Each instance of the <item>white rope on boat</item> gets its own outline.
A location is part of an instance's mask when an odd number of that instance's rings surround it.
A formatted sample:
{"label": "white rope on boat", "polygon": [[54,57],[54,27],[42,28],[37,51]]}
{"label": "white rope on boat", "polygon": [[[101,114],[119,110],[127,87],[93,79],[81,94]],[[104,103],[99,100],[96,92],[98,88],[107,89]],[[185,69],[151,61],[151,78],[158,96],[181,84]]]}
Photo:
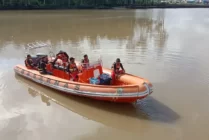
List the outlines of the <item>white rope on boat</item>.
{"label": "white rope on boat", "polygon": [[39,41],[35,42],[29,43],[25,46],[25,49],[30,50],[38,48],[47,47],[51,47],[51,45],[50,44]]}
{"label": "white rope on boat", "polygon": [[37,42],[32,42],[25,45],[25,53],[28,54],[29,54],[30,51],[33,50],[45,47],[47,47],[51,50],[49,52],[50,56],[55,56],[54,52],[52,50],[52,46],[50,42],[45,43],[41,41],[35,41]]}

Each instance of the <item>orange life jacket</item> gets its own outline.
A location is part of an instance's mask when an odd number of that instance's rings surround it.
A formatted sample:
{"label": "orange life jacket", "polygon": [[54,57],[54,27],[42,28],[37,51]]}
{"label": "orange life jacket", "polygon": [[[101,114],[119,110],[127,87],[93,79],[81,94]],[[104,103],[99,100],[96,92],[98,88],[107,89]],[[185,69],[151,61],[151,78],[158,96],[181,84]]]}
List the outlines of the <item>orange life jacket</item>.
{"label": "orange life jacket", "polygon": [[63,62],[67,62],[68,61],[67,57],[63,54],[59,54],[57,57],[57,58],[62,60]]}
{"label": "orange life jacket", "polygon": [[85,60],[84,58],[83,60],[83,64],[84,62],[83,67],[86,68],[87,68],[89,64],[89,59]]}
{"label": "orange life jacket", "polygon": [[66,67],[67,67],[68,63],[69,62],[63,62],[63,66]]}
{"label": "orange life jacket", "polygon": [[78,71],[76,64],[77,63],[70,63],[69,66],[69,70],[70,72],[74,72]]}

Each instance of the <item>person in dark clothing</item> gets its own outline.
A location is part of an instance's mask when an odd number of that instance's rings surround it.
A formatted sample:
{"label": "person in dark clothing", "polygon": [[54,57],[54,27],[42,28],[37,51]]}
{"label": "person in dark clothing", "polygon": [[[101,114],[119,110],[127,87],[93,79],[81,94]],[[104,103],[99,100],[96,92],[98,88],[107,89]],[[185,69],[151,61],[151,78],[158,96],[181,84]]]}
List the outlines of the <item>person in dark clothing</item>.
{"label": "person in dark clothing", "polygon": [[124,74],[125,72],[125,70],[119,58],[118,59],[117,57],[116,62],[113,63],[111,69],[112,69],[111,78],[112,79],[111,84],[114,84],[115,83],[115,79],[119,77],[118,76],[121,74]]}
{"label": "person in dark clothing", "polygon": [[125,73],[125,70],[119,58],[118,59],[117,57],[116,62],[113,63],[111,68],[115,73],[116,74],[120,74]]}
{"label": "person in dark clothing", "polygon": [[41,57],[41,60],[40,60],[38,69],[41,74],[47,74],[46,65],[48,61],[47,57],[45,55],[42,59]]}
{"label": "person in dark clothing", "polygon": [[34,64],[32,59],[31,56],[32,55],[27,55],[27,57],[25,61],[25,66],[30,69],[33,69],[34,68]]}

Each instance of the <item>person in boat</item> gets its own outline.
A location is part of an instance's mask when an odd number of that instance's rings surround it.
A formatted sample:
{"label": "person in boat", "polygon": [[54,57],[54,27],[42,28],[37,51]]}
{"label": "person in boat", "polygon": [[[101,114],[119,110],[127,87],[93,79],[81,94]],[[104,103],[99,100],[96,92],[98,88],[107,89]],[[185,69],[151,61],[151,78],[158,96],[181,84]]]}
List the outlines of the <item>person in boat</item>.
{"label": "person in boat", "polygon": [[89,62],[88,55],[86,53],[84,56],[84,60],[83,58],[81,62],[82,63],[82,67],[85,68],[87,68],[89,66]]}
{"label": "person in boat", "polygon": [[48,73],[46,69],[46,66],[48,62],[48,60],[47,56],[45,56],[40,59],[38,69],[41,74],[47,74]]}
{"label": "person in boat", "polygon": [[64,66],[68,66],[67,65],[69,58],[68,54],[65,52],[61,50],[60,50],[58,54],[56,54],[56,57],[54,61],[53,62],[53,66],[55,64],[58,59],[62,60]]}
{"label": "person in boat", "polygon": [[33,69],[35,67],[33,61],[31,57],[32,56],[28,54],[26,59],[25,62],[25,66],[29,69]]}
{"label": "person in boat", "polygon": [[125,70],[120,60],[120,58],[118,58],[117,57],[116,62],[113,63],[111,68],[112,70],[112,78],[113,80],[119,76],[120,74],[124,74],[125,72]]}
{"label": "person in boat", "polygon": [[113,63],[111,69],[117,74],[121,74],[125,73],[125,70],[120,60],[120,58],[118,58],[117,57],[116,62]]}
{"label": "person in boat", "polygon": [[70,60],[70,62],[67,67],[67,73],[68,71],[73,81],[77,81],[78,79],[78,75],[79,71],[77,66],[75,62],[75,58],[71,57]]}

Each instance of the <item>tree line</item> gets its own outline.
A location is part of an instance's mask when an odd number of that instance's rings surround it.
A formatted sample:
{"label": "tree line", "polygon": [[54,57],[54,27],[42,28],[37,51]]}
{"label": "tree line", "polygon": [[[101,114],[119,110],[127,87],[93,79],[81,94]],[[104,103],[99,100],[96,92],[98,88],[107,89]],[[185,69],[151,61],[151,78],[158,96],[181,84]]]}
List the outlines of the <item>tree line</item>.
{"label": "tree line", "polygon": [[[3,8],[38,8],[36,9],[43,8],[82,8],[96,8],[94,7],[101,8],[108,8],[116,6],[128,6],[137,4],[138,5],[154,5],[156,2],[156,0],[4,0],[0,0],[0,7]],[[157,0],[158,1],[160,0]]]}

